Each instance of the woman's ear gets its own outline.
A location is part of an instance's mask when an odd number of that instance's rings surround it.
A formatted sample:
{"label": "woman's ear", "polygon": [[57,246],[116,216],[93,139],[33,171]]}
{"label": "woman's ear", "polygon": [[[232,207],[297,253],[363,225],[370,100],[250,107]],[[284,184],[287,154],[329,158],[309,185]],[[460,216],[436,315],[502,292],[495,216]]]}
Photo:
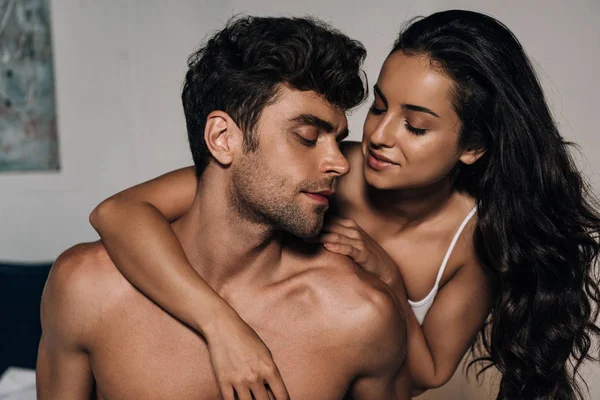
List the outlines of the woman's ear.
{"label": "woman's ear", "polygon": [[225,166],[231,164],[237,151],[242,149],[241,145],[243,141],[243,136],[241,131],[237,125],[226,112],[216,110],[212,112],[208,115],[204,133],[204,138],[208,149],[217,162]]}
{"label": "woman's ear", "polygon": [[470,165],[474,164],[480,158],[485,154],[486,150],[487,149],[481,148],[483,149],[468,149],[463,151],[459,159],[463,164]]}

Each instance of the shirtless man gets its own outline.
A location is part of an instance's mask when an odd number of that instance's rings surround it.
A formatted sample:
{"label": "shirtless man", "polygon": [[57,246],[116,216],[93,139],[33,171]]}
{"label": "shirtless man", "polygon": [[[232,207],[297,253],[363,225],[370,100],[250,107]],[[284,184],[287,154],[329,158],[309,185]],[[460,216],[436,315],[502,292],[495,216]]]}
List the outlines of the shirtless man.
{"label": "shirtless man", "polygon": [[[337,144],[348,134],[345,111],[359,104],[366,96],[359,69],[365,54],[361,45],[312,20],[281,18],[246,18],[233,21],[191,57],[182,96],[191,148],[200,184],[190,211],[172,225],[197,273],[252,326],[270,348],[291,399],[394,399],[394,381],[404,357],[405,325],[397,304],[385,285],[344,257],[330,253],[317,244],[306,244],[301,238],[314,236],[321,230],[329,196],[334,192],[336,180],[350,169]],[[39,399],[196,399],[234,398],[234,388],[220,386],[212,372],[207,343],[132,287],[116,268],[100,242],[77,245],[59,256],[52,270],[42,298],[42,336],[37,367]],[[281,392],[277,399],[287,398],[286,389],[258,385],[236,396],[241,400],[266,400]]]}

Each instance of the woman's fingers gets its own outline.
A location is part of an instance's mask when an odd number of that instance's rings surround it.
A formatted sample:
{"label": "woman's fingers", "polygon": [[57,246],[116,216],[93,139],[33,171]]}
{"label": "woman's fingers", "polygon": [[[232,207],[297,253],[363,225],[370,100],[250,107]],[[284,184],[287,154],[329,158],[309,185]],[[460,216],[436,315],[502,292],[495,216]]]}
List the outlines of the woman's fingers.
{"label": "woman's fingers", "polygon": [[251,385],[250,384],[250,389],[253,396],[254,400],[269,400],[269,396],[267,392],[267,388],[265,386],[264,382],[262,383],[258,383]]}
{"label": "woman's fingers", "polygon": [[361,228],[360,227],[353,219],[337,217],[338,216],[334,216],[330,217],[325,221],[326,223],[337,224],[345,227],[348,228],[356,230],[360,230]]}
{"label": "woman's fingers", "polygon": [[348,245],[355,247],[359,250],[362,246],[360,240],[354,239],[343,234],[335,233],[327,232],[329,233],[324,233],[318,238],[321,243],[339,244]]}
{"label": "woman's fingers", "polygon": [[221,393],[223,397],[224,400],[235,400],[236,398],[234,389],[232,385],[227,384],[227,385],[220,386]]}
{"label": "woman's fingers", "polygon": [[236,396],[236,400],[253,400],[250,391],[247,387],[235,387]]}
{"label": "woman's fingers", "polygon": [[225,400],[230,400],[227,396],[231,396],[231,400],[237,399],[242,400],[269,400],[273,399],[280,400],[289,400],[289,395],[279,371],[274,363],[272,363],[262,369],[262,373],[254,374],[248,374],[239,382],[234,387],[236,394],[235,398],[230,390],[222,390]]}
{"label": "woman's fingers", "polygon": [[325,224],[324,223],[323,232],[326,233],[328,232],[341,234],[353,239],[357,240],[361,239],[361,231],[357,228],[346,226],[333,221],[332,221]]}
{"label": "woman's fingers", "polygon": [[270,373],[267,379],[267,383],[271,392],[276,400],[289,400],[290,398],[289,394],[286,388],[282,378],[278,369],[275,367]]}
{"label": "woman's fingers", "polygon": [[335,253],[343,255],[348,256],[354,259],[356,255],[356,249],[350,245],[333,243],[325,243],[324,246],[327,250]]}
{"label": "woman's fingers", "polygon": [[351,246],[352,248],[352,256],[356,262],[360,263],[364,262],[367,257],[366,250],[366,246],[364,242],[360,239],[355,239],[342,234],[336,233],[325,233],[320,236],[320,242],[324,244]]}

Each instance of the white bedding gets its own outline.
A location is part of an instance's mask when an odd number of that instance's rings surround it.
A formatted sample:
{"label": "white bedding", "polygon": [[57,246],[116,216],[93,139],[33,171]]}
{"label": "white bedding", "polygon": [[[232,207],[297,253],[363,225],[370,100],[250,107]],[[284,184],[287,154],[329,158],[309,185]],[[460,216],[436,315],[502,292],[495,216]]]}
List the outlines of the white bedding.
{"label": "white bedding", "polygon": [[35,371],[33,370],[13,367],[9,367],[2,375],[0,378],[0,400],[36,400],[36,390]]}

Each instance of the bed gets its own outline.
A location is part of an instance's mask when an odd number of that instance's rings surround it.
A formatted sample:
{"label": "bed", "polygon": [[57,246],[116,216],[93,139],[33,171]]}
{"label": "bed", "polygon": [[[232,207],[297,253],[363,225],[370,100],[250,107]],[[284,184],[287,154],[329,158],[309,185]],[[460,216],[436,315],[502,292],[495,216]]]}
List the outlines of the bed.
{"label": "bed", "polygon": [[0,376],[10,366],[31,369],[35,368],[38,346],[41,334],[40,317],[40,304],[42,292],[52,263],[25,264],[21,263],[10,263],[0,262]]}

